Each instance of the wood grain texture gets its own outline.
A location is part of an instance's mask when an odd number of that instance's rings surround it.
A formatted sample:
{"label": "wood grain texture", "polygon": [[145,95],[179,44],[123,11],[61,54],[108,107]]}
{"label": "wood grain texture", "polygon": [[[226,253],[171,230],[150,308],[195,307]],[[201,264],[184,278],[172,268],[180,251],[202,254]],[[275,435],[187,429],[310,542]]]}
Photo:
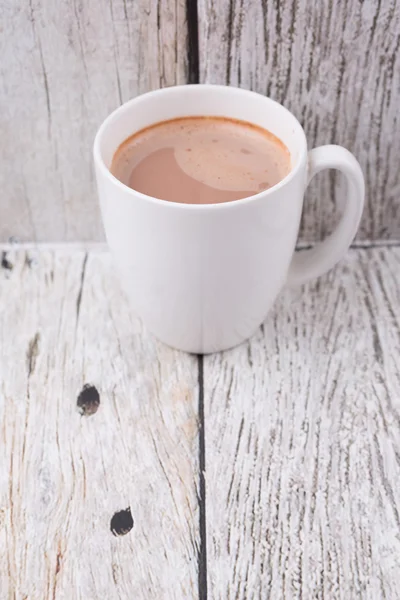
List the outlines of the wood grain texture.
{"label": "wood grain texture", "polygon": [[400,247],[352,250],[344,262],[327,276],[303,289],[285,290],[257,337],[231,351],[204,358],[208,571],[210,596],[213,600],[294,599],[393,600],[399,598],[398,576],[400,568],[400,327]]}
{"label": "wood grain texture", "polygon": [[[310,147],[328,143],[339,143],[352,151],[360,161],[366,178],[367,202],[358,239],[400,239],[400,171],[397,164],[400,151],[400,121],[398,117],[400,98],[400,0],[359,1],[305,0],[266,1],[262,0],[232,0],[225,2],[217,0],[199,0],[200,78],[202,82],[236,85],[263,93],[281,102],[297,116],[306,131]],[[320,176],[312,183],[304,213],[301,235],[303,242],[321,239],[332,228],[340,211],[340,199],[335,198],[336,179],[333,174]]]}
{"label": "wood grain texture", "polygon": [[[178,600],[197,597],[198,502],[197,379],[197,358],[171,350],[149,338],[131,312],[118,284],[107,253],[45,250],[24,252],[20,250],[9,254],[0,271],[0,595],[2,599],[31,600],[165,599]],[[134,526],[126,535],[114,536],[110,529],[123,534],[131,527],[112,515],[130,507]],[[77,410],[77,399],[85,383],[97,387],[99,403],[96,394],[80,394],[80,406],[92,407],[83,417]]]}
{"label": "wood grain texture", "polygon": [[187,82],[187,38],[185,0],[68,0],[60,3],[47,0],[31,0],[27,2],[4,0],[0,7],[0,48],[2,57],[0,67],[0,127],[2,138],[0,146],[0,184],[2,192],[0,207],[0,241],[6,242],[11,236],[30,241],[98,241],[103,237],[96,197],[92,160],[92,144],[96,129],[107,115],[121,103],[140,93],[163,86]]}

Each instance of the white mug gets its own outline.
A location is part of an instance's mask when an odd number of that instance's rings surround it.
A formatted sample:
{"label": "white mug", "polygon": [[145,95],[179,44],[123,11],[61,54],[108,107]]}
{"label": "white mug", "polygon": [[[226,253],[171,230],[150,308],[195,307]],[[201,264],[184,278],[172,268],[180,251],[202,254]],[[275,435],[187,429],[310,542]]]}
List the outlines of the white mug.
{"label": "white mug", "polygon": [[[297,119],[279,103],[253,92],[232,87],[208,85],[187,85],[161,89],[137,97],[118,108],[101,125],[94,141],[94,158],[101,209],[107,241],[135,311],[143,320],[149,331],[166,344],[193,353],[210,353],[235,346],[251,336],[264,320],[278,294],[286,283],[299,284],[325,273],[344,255],[356,234],[364,204],[364,182],[361,168],[352,154],[342,147],[331,145],[319,147],[308,152],[305,134]],[[221,204],[196,205],[170,202],[150,197],[127,187],[111,174],[110,165],[115,151],[128,136],[155,123],[184,116],[220,116],[247,121],[268,130],[284,142],[291,154],[291,172],[272,188],[247,198]],[[342,218],[332,234],[312,249],[294,255],[302,210],[304,193],[308,183],[317,172],[330,168],[341,170],[347,181],[347,196]]]}

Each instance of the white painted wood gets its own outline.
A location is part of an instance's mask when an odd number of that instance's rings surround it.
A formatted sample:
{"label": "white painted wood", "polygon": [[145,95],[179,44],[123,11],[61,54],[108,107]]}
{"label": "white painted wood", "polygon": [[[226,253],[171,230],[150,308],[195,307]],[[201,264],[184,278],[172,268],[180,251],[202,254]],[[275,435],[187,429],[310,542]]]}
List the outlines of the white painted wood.
{"label": "white painted wood", "polygon": [[[397,164],[400,151],[400,122],[398,115],[400,96],[400,0],[365,1],[361,2],[326,0],[291,0],[263,2],[258,0],[232,0],[225,2],[218,0],[199,0],[200,76],[202,82],[237,85],[269,95],[289,108],[303,124],[311,147],[328,143],[338,143],[353,151],[360,161],[366,177],[367,203],[358,239],[400,239],[400,171]],[[311,187],[304,215],[301,237],[307,241],[319,239],[332,229],[341,205],[334,196],[335,178],[326,174],[317,178]]]}
{"label": "white painted wood", "polygon": [[250,342],[228,352],[204,358],[208,568],[209,596],[214,600],[291,599],[393,600],[399,596],[400,548],[400,278],[400,247],[353,250],[333,272],[305,288],[284,291],[264,326]]}
{"label": "white painted wood", "polygon": [[[0,51],[0,130],[3,138],[0,147],[2,200],[0,204],[0,241],[6,242],[12,235],[27,241],[100,241],[103,237],[93,178],[91,147],[96,129],[106,115],[122,102],[149,89],[187,81],[187,33],[185,0],[68,0],[60,3],[42,0],[21,3],[5,0],[0,5]],[[282,2],[198,0],[201,81],[240,85],[272,96],[294,111],[304,126],[311,146],[333,142],[347,146],[360,160],[366,177],[367,203],[358,239],[400,239],[400,172],[397,164],[400,151],[400,121],[397,117],[400,85],[400,0],[353,2],[289,0]],[[334,195],[336,177],[324,174],[315,180],[308,195],[301,234],[302,241],[318,240],[333,228],[341,207]]]}
{"label": "white painted wood", "polygon": [[122,102],[144,91],[187,81],[187,41],[185,0],[67,0],[59,3],[48,0],[33,0],[24,3],[6,0],[0,5],[0,132],[0,185],[2,192],[0,207],[0,241],[6,242],[11,235],[29,241],[99,241],[103,236],[96,197],[91,154],[95,131],[105,117]]}
{"label": "white painted wood", "polygon": [[[196,358],[167,348],[149,337],[131,311],[118,283],[108,253],[100,249],[36,248],[9,250],[0,269],[0,598],[110,600],[121,598],[190,600],[198,598],[198,550],[200,546],[198,495],[198,371]],[[226,353],[204,357],[204,385],[207,499],[206,505],[208,597],[217,600],[321,598],[377,600],[397,598],[400,561],[400,379],[399,375],[400,337],[400,247],[350,250],[347,259],[327,276],[303,289],[285,290],[263,327],[250,342]],[[77,397],[86,382],[97,386],[101,405],[92,416],[81,416],[76,408]],[[133,530],[117,538],[109,531],[112,514],[130,506],[134,521]]]}
{"label": "white painted wood", "polygon": [[[180,600],[197,597],[197,566],[198,523],[197,358],[171,350],[151,339],[131,312],[118,284],[108,253],[47,249],[10,252],[0,271],[0,598],[35,600],[162,599]],[[100,406],[95,414],[81,417],[76,408],[77,396],[86,383],[94,384],[100,393]],[[131,506],[134,528],[124,536],[114,537],[109,529],[113,513]]]}

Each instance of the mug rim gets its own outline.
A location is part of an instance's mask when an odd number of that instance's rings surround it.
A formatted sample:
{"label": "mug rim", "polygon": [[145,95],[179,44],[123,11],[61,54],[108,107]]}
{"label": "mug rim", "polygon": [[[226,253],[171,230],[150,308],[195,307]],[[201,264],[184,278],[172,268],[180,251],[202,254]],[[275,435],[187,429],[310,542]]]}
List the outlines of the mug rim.
{"label": "mug rim", "polygon": [[[124,103],[111,112],[103,121],[99,127],[95,136],[93,147],[93,156],[95,164],[100,169],[102,174],[121,190],[128,193],[133,197],[161,206],[169,206],[176,209],[197,211],[214,210],[225,210],[251,203],[269,196],[289,183],[296,175],[304,163],[307,152],[307,142],[304,130],[297,118],[284,106],[271,98],[253,91],[233,86],[209,84],[183,84],[158,89],[138,95]],[[292,119],[302,139],[302,148],[296,164],[285,177],[272,187],[247,197],[227,202],[210,204],[196,204],[173,202],[148,195],[129,187],[114,176],[104,162],[101,152],[101,144],[103,135],[117,117],[122,113],[127,111],[139,101],[144,102],[146,98],[157,95],[166,95],[174,93],[180,89],[194,89],[200,87],[216,91],[221,90],[228,91],[245,96],[257,96],[263,98],[267,103],[276,105]],[[155,120],[153,125],[164,122]]]}

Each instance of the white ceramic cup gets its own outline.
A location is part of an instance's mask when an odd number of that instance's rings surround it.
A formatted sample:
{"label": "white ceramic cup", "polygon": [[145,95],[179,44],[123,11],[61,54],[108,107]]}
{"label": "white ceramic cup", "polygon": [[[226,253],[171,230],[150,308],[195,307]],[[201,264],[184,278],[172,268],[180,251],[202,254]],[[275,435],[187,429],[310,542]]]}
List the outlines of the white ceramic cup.
{"label": "white ceramic cup", "polygon": [[[264,320],[276,297],[285,284],[299,284],[325,273],[344,255],[356,234],[364,204],[364,182],[361,168],[352,154],[342,147],[331,145],[319,147],[308,152],[305,134],[297,119],[279,103],[256,93],[232,87],[208,85],[186,85],[157,90],[137,97],[118,108],[101,125],[94,142],[94,156],[98,188],[106,238],[135,311],[143,320],[149,331],[166,344],[193,353],[209,353],[235,346],[252,335]],[[274,187],[245,199],[214,205],[199,205],[168,202],[150,197],[131,189],[116,179],[109,170],[114,153],[126,138],[149,125],[178,117],[206,115],[240,119],[265,128],[281,139],[290,151],[292,167],[290,173]],[[342,218],[332,234],[312,249],[294,254],[302,210],[304,193],[308,183],[317,172],[330,168],[341,170],[347,181],[347,195]]]}

